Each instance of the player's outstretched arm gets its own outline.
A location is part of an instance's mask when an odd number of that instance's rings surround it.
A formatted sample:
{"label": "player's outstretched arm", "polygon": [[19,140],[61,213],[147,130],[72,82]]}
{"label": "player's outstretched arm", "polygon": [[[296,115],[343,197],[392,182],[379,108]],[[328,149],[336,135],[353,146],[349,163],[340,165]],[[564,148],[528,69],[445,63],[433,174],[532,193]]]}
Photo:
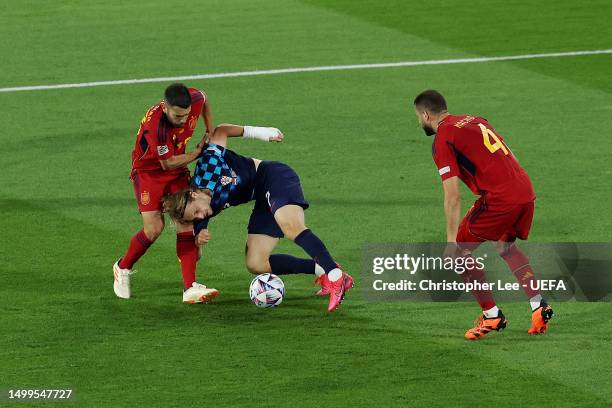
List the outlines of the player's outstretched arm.
{"label": "player's outstretched arm", "polygon": [[219,124],[214,130],[212,135],[210,136],[209,143],[213,143],[225,147],[227,146],[227,139],[231,137],[239,137],[243,135],[244,130],[243,126],[228,124]]}
{"label": "player's outstretched arm", "polygon": [[228,138],[233,137],[242,137],[246,139],[255,139],[265,141],[281,142],[283,140],[284,136],[280,130],[276,128],[266,127],[244,126],[226,124],[222,124],[216,127],[210,139],[210,143],[212,143],[226,147]]}

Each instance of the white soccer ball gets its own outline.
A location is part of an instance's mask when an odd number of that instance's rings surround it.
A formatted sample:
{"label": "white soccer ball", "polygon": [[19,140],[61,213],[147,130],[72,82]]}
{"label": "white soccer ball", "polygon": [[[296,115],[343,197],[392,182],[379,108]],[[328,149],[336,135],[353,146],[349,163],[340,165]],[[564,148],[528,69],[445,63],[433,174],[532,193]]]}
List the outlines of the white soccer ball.
{"label": "white soccer ball", "polygon": [[257,307],[264,308],[279,306],[283,299],[285,290],[283,281],[277,276],[273,274],[267,273],[259,275],[253,279],[250,285],[250,299]]}

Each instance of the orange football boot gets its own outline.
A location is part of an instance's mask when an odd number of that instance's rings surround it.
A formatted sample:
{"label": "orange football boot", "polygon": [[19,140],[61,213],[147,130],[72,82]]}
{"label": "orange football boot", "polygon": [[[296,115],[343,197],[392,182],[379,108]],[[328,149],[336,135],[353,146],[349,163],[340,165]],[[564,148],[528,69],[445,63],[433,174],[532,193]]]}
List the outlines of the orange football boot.
{"label": "orange football boot", "polygon": [[530,329],[528,330],[528,334],[535,335],[540,334],[544,334],[548,329],[548,322],[554,315],[553,309],[545,302],[542,300],[538,308],[532,312],[532,324]]}
{"label": "orange football boot", "polygon": [[507,321],[500,309],[498,316],[493,318],[488,318],[482,315],[477,319],[475,320],[476,326],[465,333],[465,338],[469,340],[476,340],[480,339],[484,337],[493,330],[500,331],[504,329],[507,325]]}

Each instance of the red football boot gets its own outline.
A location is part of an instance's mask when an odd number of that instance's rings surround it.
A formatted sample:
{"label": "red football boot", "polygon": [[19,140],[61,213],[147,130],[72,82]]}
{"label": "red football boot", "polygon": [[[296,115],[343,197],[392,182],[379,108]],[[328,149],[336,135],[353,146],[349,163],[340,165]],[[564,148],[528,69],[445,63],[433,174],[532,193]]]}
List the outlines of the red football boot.
{"label": "red football boot", "polygon": [[334,282],[328,280],[329,290],[329,294],[330,298],[328,306],[328,312],[333,312],[340,304],[344,298],[349,281],[350,279],[352,283],[352,278],[347,274],[342,270],[342,275],[340,279],[339,279]]}
{"label": "red football boot", "polygon": [[[325,296],[330,293],[330,289],[329,285],[330,283],[326,274],[320,276],[315,279],[314,284],[321,287],[315,294],[318,296]],[[345,293],[347,293],[354,285],[353,277],[347,274],[348,279],[346,284]]]}

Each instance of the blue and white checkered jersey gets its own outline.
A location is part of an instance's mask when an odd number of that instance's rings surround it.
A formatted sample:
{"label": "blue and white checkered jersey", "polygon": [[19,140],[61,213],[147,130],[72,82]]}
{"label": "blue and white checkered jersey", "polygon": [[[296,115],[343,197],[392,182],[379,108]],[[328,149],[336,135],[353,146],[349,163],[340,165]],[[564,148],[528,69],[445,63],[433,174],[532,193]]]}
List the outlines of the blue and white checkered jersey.
{"label": "blue and white checkered jersey", "polygon": [[196,165],[191,182],[192,188],[207,189],[212,192],[211,206],[214,214],[207,219],[195,223],[195,230],[196,234],[202,229],[207,227],[208,220],[220,213],[223,209],[245,203],[253,199],[254,194],[256,170],[253,159],[238,154],[219,145],[209,143],[202,151]]}

